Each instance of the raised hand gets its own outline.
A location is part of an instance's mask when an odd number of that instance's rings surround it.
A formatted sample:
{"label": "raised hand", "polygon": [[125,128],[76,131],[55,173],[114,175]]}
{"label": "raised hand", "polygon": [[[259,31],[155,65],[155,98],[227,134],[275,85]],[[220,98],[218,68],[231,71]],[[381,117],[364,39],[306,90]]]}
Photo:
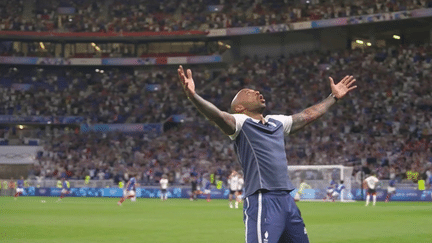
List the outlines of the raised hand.
{"label": "raised hand", "polygon": [[348,93],[358,87],[356,85],[352,86],[356,81],[357,80],[352,77],[354,76],[345,76],[339,83],[335,84],[333,79],[330,77],[329,77],[331,88],[333,94],[337,99],[341,99],[342,98]]}
{"label": "raised hand", "polygon": [[195,87],[194,82],[192,76],[192,71],[189,69],[187,69],[187,74],[185,74],[185,73],[182,66],[180,65],[178,69],[178,71],[179,79],[181,83],[188,98],[192,97],[195,93]]}

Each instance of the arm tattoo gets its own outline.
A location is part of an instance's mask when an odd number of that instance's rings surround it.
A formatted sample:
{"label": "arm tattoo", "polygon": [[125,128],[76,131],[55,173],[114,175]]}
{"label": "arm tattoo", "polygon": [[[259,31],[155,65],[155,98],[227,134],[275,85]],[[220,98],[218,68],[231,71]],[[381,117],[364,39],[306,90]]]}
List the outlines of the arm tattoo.
{"label": "arm tattoo", "polygon": [[293,115],[293,122],[291,130],[291,134],[311,123],[319,118],[327,112],[330,107],[336,102],[334,98],[333,97],[329,97],[317,104],[306,109],[299,113]]}
{"label": "arm tattoo", "polygon": [[217,125],[225,134],[230,135],[234,134],[236,127],[236,123],[234,117],[230,114],[226,112],[219,110],[216,106],[209,102],[204,99],[195,93],[190,99],[191,101],[199,111],[202,114],[209,120]]}

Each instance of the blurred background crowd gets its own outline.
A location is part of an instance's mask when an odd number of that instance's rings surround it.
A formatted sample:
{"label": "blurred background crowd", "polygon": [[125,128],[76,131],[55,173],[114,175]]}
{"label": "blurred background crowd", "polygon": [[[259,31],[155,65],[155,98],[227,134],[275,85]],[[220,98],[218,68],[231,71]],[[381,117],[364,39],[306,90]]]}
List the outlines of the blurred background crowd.
{"label": "blurred background crowd", "polygon": [[[408,171],[415,171],[421,174],[431,171],[432,151],[430,136],[432,132],[432,81],[431,74],[432,46],[427,44],[420,46],[403,46],[398,48],[357,50],[333,52],[311,52],[273,58],[246,57],[225,70],[213,70],[203,67],[192,67],[198,93],[223,110],[228,110],[232,99],[238,90],[247,87],[258,90],[264,95],[267,105],[266,114],[295,114],[327,97],[330,92],[329,75],[339,82],[345,75],[353,75],[357,80],[358,89],[332,107],[324,117],[301,131],[286,138],[286,148],[289,165],[319,165],[340,164],[356,166],[355,173],[361,170],[376,170],[380,178],[389,178],[393,174],[404,180]],[[212,172],[225,179],[239,165],[229,138],[203,118],[186,98],[178,82],[175,68],[154,68],[144,71],[127,72],[115,69],[103,72],[85,71],[72,71],[68,68],[51,70],[32,67],[21,70],[3,69],[0,108],[2,114],[16,115],[67,116],[84,116],[87,124],[108,123],[159,123],[168,121],[172,115],[180,115],[186,119],[161,134],[81,133],[77,130],[56,128],[50,131],[40,130],[30,135],[42,140],[46,151],[39,155],[38,162],[30,172],[31,176],[54,178],[62,174],[72,178],[83,178],[89,174],[94,179],[124,179],[130,170],[139,171],[143,182],[154,183],[163,174],[169,175],[170,181],[181,184],[187,183],[191,172],[203,173]],[[32,83],[31,90],[16,90],[7,83]],[[3,138],[8,139],[13,130],[3,130]]]}
{"label": "blurred background crowd", "polygon": [[[49,117],[66,116],[83,117],[86,125],[138,123],[143,124],[164,123],[164,132],[139,134],[119,132],[82,132],[78,127],[62,126],[21,128],[5,125],[0,128],[0,142],[15,140],[14,144],[28,144],[28,138],[38,139],[43,148],[29,174],[30,178],[56,178],[63,176],[73,179],[82,179],[88,175],[95,180],[112,179],[116,182],[127,180],[129,171],[138,171],[140,180],[145,184],[155,184],[163,174],[167,174],[171,183],[187,184],[192,174],[214,173],[225,181],[232,169],[239,169],[232,142],[200,114],[186,98],[178,81],[176,67],[150,65],[137,68],[125,67],[89,67],[2,65],[0,69],[0,115]],[[339,102],[323,117],[303,130],[286,138],[287,161],[292,165],[343,165],[354,166],[354,177],[376,171],[379,177],[405,179],[409,173],[416,172],[422,177],[432,177],[432,75],[432,46],[428,44],[407,44],[382,47],[368,42],[368,48],[325,51],[311,51],[275,57],[244,56],[227,65],[191,65],[198,93],[221,109],[227,111],[235,94],[244,87],[258,90],[264,95],[267,105],[266,114],[295,114],[327,97],[330,93],[329,76],[338,82],[346,75],[353,75],[357,80],[358,89]],[[173,0],[154,1],[134,0],[61,0],[30,0],[10,1],[0,0],[0,31],[111,32],[125,32],[193,30],[207,31],[212,29],[279,24],[410,10],[432,7],[432,0],[323,0],[279,1]],[[64,58],[152,56],[151,49],[164,49],[154,43],[145,43],[147,51],[137,51],[142,43],[106,43],[102,44],[73,42],[56,46],[47,42],[20,40],[16,42],[1,39],[0,50],[1,56],[59,57],[58,46]],[[218,53],[220,42],[212,41],[180,43],[182,53],[168,48],[166,53],[155,53],[159,55],[205,55]],[[27,51],[24,55],[15,50]]]}
{"label": "blurred background crowd", "polygon": [[137,0],[49,0],[11,1],[1,0],[0,5],[0,30],[33,31],[84,32],[138,32],[147,31],[158,32],[162,31],[195,30],[207,31],[211,29],[252,26],[261,26],[275,24],[288,24],[296,22],[384,13],[432,7],[432,0],[354,0],[350,1],[342,0],[311,0],[295,1],[281,0],[273,1],[251,0],[246,1],[206,0],[167,0],[159,1]]}

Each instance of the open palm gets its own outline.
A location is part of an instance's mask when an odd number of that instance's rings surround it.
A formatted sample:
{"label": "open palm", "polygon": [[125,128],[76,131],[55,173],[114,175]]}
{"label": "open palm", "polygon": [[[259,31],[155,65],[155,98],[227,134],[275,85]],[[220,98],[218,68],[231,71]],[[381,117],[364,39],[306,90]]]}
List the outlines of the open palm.
{"label": "open palm", "polygon": [[330,77],[329,77],[331,88],[333,94],[337,99],[341,99],[342,98],[348,93],[358,87],[355,84],[353,87],[353,85],[356,81],[357,80],[352,77],[354,76],[345,76],[339,83],[335,84],[333,79]]}
{"label": "open palm", "polygon": [[195,87],[194,82],[192,76],[192,71],[189,69],[188,68],[186,75],[185,73],[182,66],[180,65],[178,69],[178,71],[179,79],[181,83],[188,98],[194,95],[195,93]]}

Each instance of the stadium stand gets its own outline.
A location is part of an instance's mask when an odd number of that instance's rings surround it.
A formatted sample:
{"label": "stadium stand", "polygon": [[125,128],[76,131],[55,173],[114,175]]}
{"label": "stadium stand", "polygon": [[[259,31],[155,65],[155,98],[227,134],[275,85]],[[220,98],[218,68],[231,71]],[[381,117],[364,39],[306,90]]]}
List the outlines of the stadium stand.
{"label": "stadium stand", "polygon": [[[260,90],[266,98],[268,109],[272,113],[293,114],[329,95],[327,76],[338,79],[347,74],[353,74],[361,85],[359,90],[329,112],[324,118],[301,133],[288,137],[287,153],[289,164],[304,165],[346,164],[355,166],[355,173],[365,166],[370,170],[376,170],[381,178],[389,178],[392,172],[406,179],[408,171],[425,172],[432,160],[431,146],[429,136],[432,132],[432,123],[428,113],[432,108],[430,76],[432,53],[431,44],[381,48],[375,47],[365,49],[299,53],[275,58],[246,57],[234,63],[221,73],[204,66],[193,67],[194,75],[203,97],[226,111],[236,91],[245,86]],[[186,183],[191,172],[217,171],[223,179],[236,164],[232,143],[216,129],[208,125],[185,99],[178,84],[176,69],[154,68],[149,70],[97,69],[64,67],[60,68],[21,66],[1,66],[0,71],[0,115],[23,116],[68,116],[85,117],[85,124],[164,123],[176,115],[189,118],[178,131],[176,127],[157,135],[142,135],[115,133],[79,133],[73,129],[55,128],[52,132],[39,130],[14,142],[20,144],[42,144],[46,150],[32,170],[31,176],[54,178],[63,172],[70,178],[81,178],[89,172],[94,179],[111,179],[124,177],[128,168],[137,167],[146,182],[153,183],[164,173],[169,173],[172,182]],[[121,32],[193,30],[206,30],[235,27],[259,26],[410,10],[432,7],[432,1],[372,0],[343,1],[339,0],[312,0],[307,3],[279,1],[226,1],[220,0],[188,1],[168,0],[152,2],[140,0],[112,1],[91,0],[49,1],[36,0],[23,5],[23,1],[0,1],[0,30],[74,32]],[[27,42],[27,54],[16,52],[11,41],[1,41],[0,46],[1,56],[55,57],[54,49],[43,52],[38,51],[39,42]],[[130,57],[132,53],[125,44],[99,54],[75,52],[72,57]],[[215,53],[206,45],[192,47],[180,53],[162,53],[157,55],[183,56]],[[7,145],[15,130],[7,128],[0,132],[0,145]],[[144,58],[153,54],[138,54]],[[128,143],[125,149],[118,145]],[[188,141],[202,141],[192,144]]]}
{"label": "stadium stand", "polygon": [[[110,1],[90,0],[50,1],[38,0],[32,5],[23,5],[21,1],[5,1],[1,8],[0,30],[41,31],[80,32],[133,32],[150,31],[154,32],[184,30],[207,30],[233,27],[260,26],[275,24],[286,24],[304,21],[356,16],[379,13],[384,13],[432,7],[432,1],[423,0],[419,1],[412,1],[396,0],[392,1],[380,0],[375,1],[367,0],[346,1],[342,0],[311,0],[306,4],[299,1],[235,1],[213,0],[198,1],[192,0],[187,1],[167,0],[154,2],[145,0]],[[30,16],[24,14],[24,8],[29,8]]]}
{"label": "stadium stand", "polygon": [[[432,0],[68,0],[0,0],[0,205],[10,219],[2,237],[14,241],[57,241],[61,238],[71,242],[90,241],[210,242],[251,241],[252,236],[265,242],[305,240],[308,236],[314,242],[360,242],[370,239],[380,242],[410,241],[425,242],[431,238],[426,224],[428,215],[423,213],[432,199]],[[281,135],[290,119],[279,117],[266,123],[254,124],[248,119],[243,125],[236,115],[236,130],[243,128],[234,142],[220,130],[231,133],[234,128],[233,117],[222,115],[227,127],[217,128],[221,121],[212,108],[190,96],[194,89],[184,91],[178,76],[184,80],[182,70],[192,69],[196,93],[222,110],[231,113],[232,100],[241,88],[258,90],[264,97],[257,96],[265,115],[296,115],[291,135],[285,137],[284,147],[280,136],[273,144],[269,139]],[[334,86],[329,77],[337,82],[352,74],[357,86],[344,97],[344,83]],[[283,232],[275,232],[276,226],[288,221],[280,216],[293,214],[296,224],[288,224]],[[246,232],[242,232],[235,221],[242,207]],[[366,193],[372,195],[372,208],[363,206]],[[288,165],[276,163],[282,156],[285,148]],[[289,213],[268,214],[274,209],[288,209]],[[305,225],[299,220],[297,206],[302,209]],[[299,129],[303,122],[313,120],[319,116],[319,120]],[[379,182],[373,185],[368,178],[375,174]],[[286,171],[292,184],[283,182]],[[251,112],[251,118],[262,118],[259,113]],[[269,137],[263,133],[278,131]],[[282,184],[291,186],[281,191]],[[259,168],[251,174],[251,167]]]}
{"label": "stadium stand", "polygon": [[[389,178],[391,171],[404,178],[408,170],[423,171],[432,159],[429,141],[423,137],[432,133],[432,124],[427,112],[432,110],[430,72],[431,68],[432,48],[428,44],[420,46],[402,46],[398,48],[374,49],[332,52],[317,52],[303,53],[284,57],[263,59],[246,57],[212,80],[208,70],[194,67],[194,77],[204,97],[226,111],[236,91],[245,86],[260,90],[266,98],[268,109],[275,114],[293,114],[305,108],[305,104],[315,103],[329,94],[327,76],[338,79],[347,74],[354,74],[362,88],[333,109],[324,118],[301,133],[288,137],[287,153],[290,164],[306,165],[315,164],[343,164],[356,166],[356,173],[364,164],[377,171],[382,178]],[[179,114],[193,119],[183,124],[180,130],[175,128],[155,137],[136,135],[89,133],[81,134],[70,131],[58,130],[56,134],[39,133],[46,146],[46,151],[31,173],[36,176],[55,177],[60,170],[69,171],[70,178],[81,178],[90,171],[93,178],[114,178],[124,174],[128,168],[139,168],[147,182],[153,182],[164,173],[169,173],[176,183],[185,183],[191,171],[218,171],[223,177],[236,162],[232,144],[215,128],[210,127],[185,100],[177,83],[175,70],[156,69],[146,72],[129,73],[116,70],[101,73],[81,71],[72,73],[69,69],[44,70],[29,68],[24,73],[10,68],[1,79],[2,88],[1,114],[20,115],[62,115],[85,116],[88,124],[101,123],[144,123],[163,122],[171,116]],[[14,89],[13,83],[31,84],[32,88],[26,91]],[[160,89],[149,88],[153,84]],[[212,81],[212,85],[203,85]]]}

